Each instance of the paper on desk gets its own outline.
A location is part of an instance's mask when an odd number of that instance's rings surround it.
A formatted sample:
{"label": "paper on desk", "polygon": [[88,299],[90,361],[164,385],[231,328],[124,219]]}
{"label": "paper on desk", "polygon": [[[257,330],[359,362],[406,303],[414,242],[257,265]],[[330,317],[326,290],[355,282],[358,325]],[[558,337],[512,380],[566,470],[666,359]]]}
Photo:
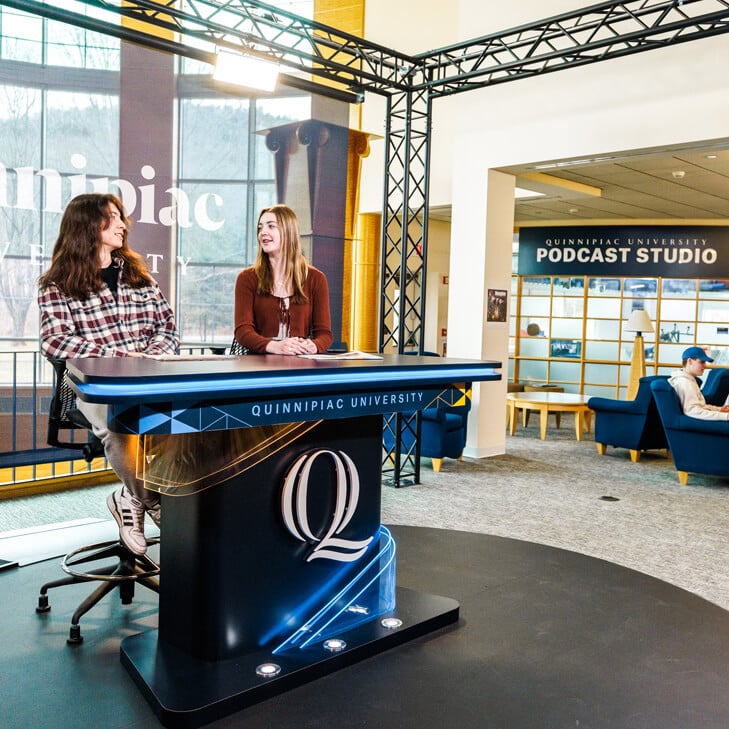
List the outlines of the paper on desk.
{"label": "paper on desk", "polygon": [[315,360],[383,360],[382,356],[375,354],[358,351],[347,351],[349,352],[337,353],[327,353],[305,354],[297,355],[297,357]]}
{"label": "paper on desk", "polygon": [[218,355],[210,353],[211,354],[165,354],[151,355],[143,354],[143,357],[153,359],[160,361],[190,361],[213,360],[233,359],[237,357],[233,355]]}

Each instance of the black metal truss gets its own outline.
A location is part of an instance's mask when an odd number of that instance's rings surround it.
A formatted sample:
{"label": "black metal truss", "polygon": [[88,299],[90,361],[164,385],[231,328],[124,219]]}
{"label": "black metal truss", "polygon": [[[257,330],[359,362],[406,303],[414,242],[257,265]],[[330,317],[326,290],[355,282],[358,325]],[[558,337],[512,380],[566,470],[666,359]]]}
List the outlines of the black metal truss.
{"label": "black metal truss", "polygon": [[[70,12],[35,0],[0,0],[0,4],[211,63],[219,47],[273,59],[294,72],[286,83],[354,102],[366,91],[388,96],[382,242],[382,287],[380,333],[380,350],[422,352],[427,244],[428,194],[431,103],[436,98],[729,32],[729,0],[611,0],[411,57],[255,0],[78,0],[99,13],[88,15]],[[398,436],[395,451],[384,461],[393,465],[393,482],[398,485],[411,474],[419,480],[419,452],[402,454]],[[399,434],[406,428],[418,430],[419,424],[399,415],[387,423]],[[327,83],[306,86],[312,76]]]}
{"label": "black metal truss", "polygon": [[427,92],[422,91],[403,94],[393,94],[388,100],[385,140],[386,146],[382,236],[383,244],[381,290],[383,294],[381,316],[380,343],[383,350],[417,350],[422,339],[422,316],[424,312],[425,282],[425,262],[427,255],[427,222],[431,104]]}
{"label": "black metal truss", "polygon": [[[408,89],[412,82],[411,76],[422,64],[411,57],[369,42],[331,27],[254,0],[124,0],[78,0],[83,4],[99,12],[89,15],[74,12],[35,0],[0,0],[0,4],[125,39],[132,40],[160,49],[212,63],[218,50],[225,49],[269,59],[299,74],[323,78],[355,93],[361,93],[365,90],[382,93]],[[113,14],[134,23],[112,22]]]}
{"label": "black metal truss", "polygon": [[[411,92],[392,94],[388,99],[386,119],[386,155],[382,229],[381,306],[379,339],[381,351],[422,353],[426,287],[427,233],[430,132],[432,104],[426,89]],[[398,414],[386,418],[385,428],[393,430],[395,446],[383,461],[383,476],[395,485],[403,485],[411,476],[413,484],[419,482],[419,438],[415,438],[416,448],[403,452],[400,447],[405,429],[419,434],[420,413],[408,416]]]}
{"label": "black metal truss", "polygon": [[[433,98],[721,34],[729,31],[729,0],[611,0],[415,56],[407,55],[255,0],[78,0],[83,4],[98,11],[94,16],[77,13],[35,0],[0,0],[0,4],[139,42],[203,60],[211,60],[219,47],[273,59],[295,72],[322,78],[347,89],[387,94],[427,88]],[[133,27],[112,21],[114,15],[134,21]],[[166,31],[178,37],[167,40],[159,31]]]}
{"label": "black metal truss", "polygon": [[417,56],[425,65],[426,84],[434,97],[438,97],[564,69],[726,33],[729,29],[729,0],[626,0],[622,2],[604,2],[501,32],[481,37]]}
{"label": "black metal truss", "polygon": [[[391,413],[383,416],[383,439],[385,443],[392,443],[392,448],[383,448],[382,476],[383,483],[390,486],[399,487],[414,485],[420,482],[420,439],[421,415],[419,411],[409,413]],[[411,444],[409,448],[404,447],[405,442]]]}

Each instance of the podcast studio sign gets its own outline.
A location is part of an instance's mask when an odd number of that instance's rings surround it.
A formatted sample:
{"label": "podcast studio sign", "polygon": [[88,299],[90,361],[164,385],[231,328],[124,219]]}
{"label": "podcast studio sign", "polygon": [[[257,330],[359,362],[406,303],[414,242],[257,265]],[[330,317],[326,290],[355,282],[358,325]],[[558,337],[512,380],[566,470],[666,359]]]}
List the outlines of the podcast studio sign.
{"label": "podcast studio sign", "polygon": [[518,274],[523,275],[580,275],[653,277],[721,279],[729,278],[729,227],[698,226],[686,227],[611,226],[607,227],[546,227],[522,228],[519,234]]}

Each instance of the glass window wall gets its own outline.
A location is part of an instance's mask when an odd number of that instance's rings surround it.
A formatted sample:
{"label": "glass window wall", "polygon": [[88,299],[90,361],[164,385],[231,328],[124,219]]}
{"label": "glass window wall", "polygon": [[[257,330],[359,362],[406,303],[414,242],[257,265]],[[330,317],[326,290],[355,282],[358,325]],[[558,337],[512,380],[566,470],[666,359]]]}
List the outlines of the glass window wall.
{"label": "glass window wall", "polygon": [[[35,302],[37,278],[47,267],[63,209],[72,196],[86,191],[118,192],[119,162],[119,90],[120,44],[119,40],[5,7],[0,7],[0,64],[12,65],[12,72],[0,76],[13,82],[0,85],[0,330],[0,338],[20,347],[37,348],[38,317]],[[209,82],[210,66],[196,62],[179,64],[182,69],[195,75],[178,75],[178,105],[170,123],[170,142],[176,148],[176,171],[170,185],[180,191],[170,225],[170,246],[177,260],[174,306],[184,341],[228,343],[232,337],[234,284],[238,271],[253,262],[256,253],[255,218],[259,209],[276,201],[274,155],[266,146],[265,129],[310,118],[310,96],[292,90],[285,96],[262,99],[218,92]],[[311,0],[280,3],[300,15],[311,16]],[[103,11],[69,0],[67,9],[82,13]],[[224,207],[225,225],[220,219]]]}
{"label": "glass window wall", "polygon": [[680,365],[682,352],[690,345],[706,347],[719,365],[729,366],[729,287],[722,282],[691,279],[609,278],[521,277],[515,274],[511,290],[517,292],[514,316],[518,324],[514,331],[512,373],[515,381],[527,384],[537,381],[562,385],[568,391],[611,397],[625,397],[636,333],[625,329],[632,310],[646,310],[654,327],[654,332],[642,332],[649,374],[666,374]]}

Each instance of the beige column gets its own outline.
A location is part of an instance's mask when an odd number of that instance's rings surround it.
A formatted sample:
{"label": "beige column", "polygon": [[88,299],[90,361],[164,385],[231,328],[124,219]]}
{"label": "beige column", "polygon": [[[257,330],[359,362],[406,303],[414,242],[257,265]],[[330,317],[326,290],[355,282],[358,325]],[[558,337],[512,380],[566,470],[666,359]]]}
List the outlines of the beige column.
{"label": "beige column", "polygon": [[[514,176],[481,168],[474,155],[463,149],[456,156],[451,234],[450,277],[448,308],[448,357],[494,360],[502,363],[500,382],[474,383],[472,404],[465,455],[473,457],[485,457],[505,453],[506,388],[508,353],[508,312],[511,296],[511,259],[514,212]],[[487,298],[489,289],[507,292],[507,314],[505,322],[487,322]]]}

